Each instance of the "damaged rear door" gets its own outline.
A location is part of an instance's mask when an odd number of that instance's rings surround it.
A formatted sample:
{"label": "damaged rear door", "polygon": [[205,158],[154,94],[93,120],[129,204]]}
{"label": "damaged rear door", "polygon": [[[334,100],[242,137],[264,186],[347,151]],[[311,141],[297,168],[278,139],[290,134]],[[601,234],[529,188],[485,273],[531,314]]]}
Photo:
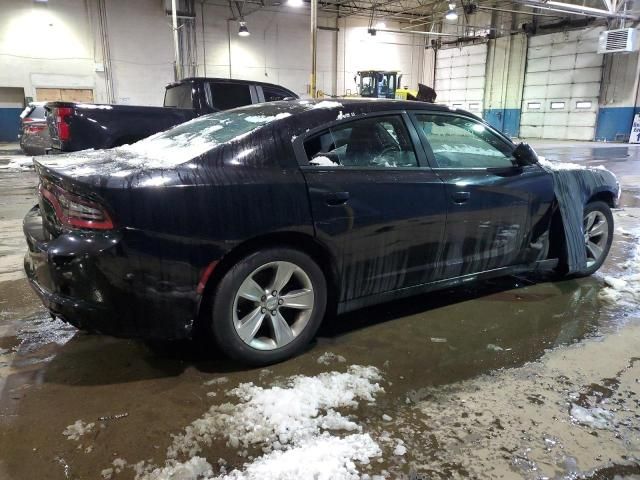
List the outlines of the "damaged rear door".
{"label": "damaged rear door", "polygon": [[541,253],[543,245],[534,241],[549,227],[550,211],[554,196],[552,178],[538,165],[518,166],[512,154],[514,147],[485,124],[467,116],[450,113],[416,113],[413,117],[435,171],[447,186],[447,219],[442,263],[438,266],[440,275],[445,278],[475,273],[532,261]]}

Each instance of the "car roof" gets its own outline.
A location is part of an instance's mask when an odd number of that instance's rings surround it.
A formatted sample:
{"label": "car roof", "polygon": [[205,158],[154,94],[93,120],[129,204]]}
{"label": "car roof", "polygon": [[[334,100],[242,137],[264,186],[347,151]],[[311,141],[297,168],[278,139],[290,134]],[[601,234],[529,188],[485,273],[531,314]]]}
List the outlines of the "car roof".
{"label": "car roof", "polygon": [[245,106],[231,110],[235,112],[244,112],[254,115],[269,117],[276,116],[281,124],[289,124],[290,129],[298,134],[335,121],[349,117],[389,111],[399,111],[406,110],[432,112],[455,112],[481,121],[483,120],[468,111],[453,109],[445,105],[414,101],[382,99],[344,98],[331,98],[329,99],[308,99],[270,102]]}

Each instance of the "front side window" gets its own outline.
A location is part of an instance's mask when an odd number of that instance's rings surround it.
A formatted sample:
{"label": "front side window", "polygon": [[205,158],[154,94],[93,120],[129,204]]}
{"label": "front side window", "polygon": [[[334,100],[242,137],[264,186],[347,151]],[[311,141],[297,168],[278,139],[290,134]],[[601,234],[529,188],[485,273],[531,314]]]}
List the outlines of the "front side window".
{"label": "front side window", "polygon": [[420,128],[424,133],[433,152],[438,168],[459,168],[463,169],[476,168],[497,168],[514,166],[512,154],[512,147],[505,142],[479,122],[468,118],[447,115],[431,114],[420,114],[416,116]]}
{"label": "front side window", "polygon": [[381,167],[395,168],[410,167],[417,167],[417,161],[412,142],[402,119],[400,115],[389,115],[362,119],[333,127],[305,141],[304,146],[310,165],[323,166],[340,166],[372,168]]}

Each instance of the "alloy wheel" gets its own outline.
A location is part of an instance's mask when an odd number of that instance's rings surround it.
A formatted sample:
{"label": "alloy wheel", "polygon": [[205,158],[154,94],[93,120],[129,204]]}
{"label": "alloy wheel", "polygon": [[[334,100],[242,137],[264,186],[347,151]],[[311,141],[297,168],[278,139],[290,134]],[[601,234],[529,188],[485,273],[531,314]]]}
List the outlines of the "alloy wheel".
{"label": "alloy wheel", "polygon": [[603,255],[607,245],[609,230],[608,222],[606,216],[598,210],[594,210],[585,215],[584,220],[584,239],[586,248],[587,264],[587,268],[589,268],[598,262]]}
{"label": "alloy wheel", "polygon": [[306,327],[313,311],[314,303],[314,292],[312,282],[305,271],[293,263],[285,261],[274,261],[259,267],[246,277],[236,292],[233,304],[233,324],[236,332],[243,342],[258,350],[271,350],[283,347],[295,339]]}

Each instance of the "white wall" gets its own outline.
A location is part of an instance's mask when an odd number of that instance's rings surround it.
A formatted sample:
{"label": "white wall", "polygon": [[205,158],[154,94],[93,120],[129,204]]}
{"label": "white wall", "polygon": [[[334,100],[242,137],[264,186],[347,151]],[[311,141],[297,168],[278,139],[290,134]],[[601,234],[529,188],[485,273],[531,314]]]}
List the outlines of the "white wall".
{"label": "white wall", "polygon": [[[41,4],[23,0],[2,0],[0,19],[0,86],[23,87],[27,96],[35,97],[36,87],[72,87],[93,89],[95,102],[107,102],[103,73],[95,71],[95,64],[102,61],[100,40],[95,0],[59,0]],[[117,103],[134,103],[148,105],[161,105],[163,98],[164,86],[173,79],[171,32],[164,14],[161,3],[156,0],[108,0],[107,11],[116,98]]]}
{"label": "white wall", "polygon": [[[430,70],[425,68],[424,36],[378,32],[376,36],[371,36],[368,32],[369,20],[359,18],[347,17],[339,20],[337,76],[337,87],[338,95],[345,95],[349,90],[354,94],[356,85],[353,79],[357,71],[374,69],[385,70],[397,70],[403,74],[402,86],[407,86],[412,89],[417,89],[418,82],[423,83],[431,74]],[[392,22],[386,22],[386,29],[399,29],[402,25]]]}
{"label": "white wall", "polygon": [[[247,37],[238,37],[238,23],[229,19],[231,15],[229,9],[205,4],[204,11],[205,28],[203,49],[201,15],[200,5],[196,5],[197,20],[196,27],[198,50],[198,74],[205,75],[212,77],[246,79],[280,84],[301,95],[307,95],[311,68],[309,8],[283,8],[279,11],[271,11],[263,9],[244,17],[251,35]],[[335,66],[336,32],[320,30],[318,34],[317,88],[332,94]],[[321,26],[335,27],[335,19],[320,16],[318,21]],[[207,55],[203,60],[203,51]],[[228,25],[230,35],[227,34]]]}
{"label": "white wall", "polygon": [[96,77],[93,71],[94,63],[85,7],[76,0],[59,0],[54,7],[21,0],[3,0],[0,17],[0,86],[25,88],[25,96],[34,96],[36,87],[49,87],[73,86],[91,88],[96,88]]}

